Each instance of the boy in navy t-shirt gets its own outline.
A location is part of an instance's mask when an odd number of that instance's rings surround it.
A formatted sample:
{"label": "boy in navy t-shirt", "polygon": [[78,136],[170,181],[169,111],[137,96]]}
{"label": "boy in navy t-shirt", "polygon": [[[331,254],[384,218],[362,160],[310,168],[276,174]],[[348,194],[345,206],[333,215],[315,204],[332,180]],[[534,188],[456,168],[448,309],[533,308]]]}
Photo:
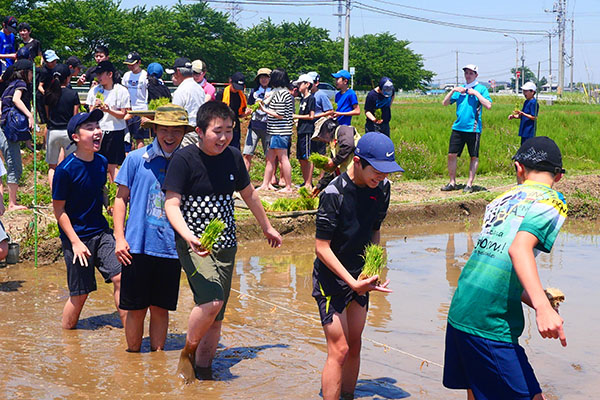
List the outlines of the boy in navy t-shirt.
{"label": "boy in navy t-shirt", "polygon": [[520,119],[519,135],[521,138],[521,145],[530,138],[535,136],[536,130],[536,122],[539,109],[539,105],[534,97],[537,89],[536,85],[533,82],[529,81],[522,86],[523,95],[526,99],[521,110],[516,110],[508,116],[508,120],[515,119]]}
{"label": "boy in navy t-shirt", "polygon": [[335,96],[335,101],[337,105],[336,110],[333,115],[338,121],[340,125],[351,125],[352,116],[356,115],[360,115],[360,106],[359,106],[356,94],[353,90],[349,88],[349,83],[351,76],[349,72],[345,70],[341,70],[336,73],[331,75],[336,79],[336,86],[339,90]]}
{"label": "boy in navy t-shirt", "polygon": [[77,323],[82,309],[89,293],[97,289],[94,266],[100,271],[106,283],[113,282],[115,303],[124,327],[126,312],[118,308],[120,294],[121,266],[115,255],[115,240],[102,213],[103,199],[103,189],[106,183],[107,159],[98,153],[103,136],[98,123],[105,114],[99,110],[95,110],[90,113],[79,113],[72,117],[67,126],[67,133],[70,139],[76,143],[77,150],[57,166],[54,177],[52,191],[54,213],[58,223],[64,256],[66,262],[68,283],[70,295],[63,310],[62,325],[63,329],[74,329]]}

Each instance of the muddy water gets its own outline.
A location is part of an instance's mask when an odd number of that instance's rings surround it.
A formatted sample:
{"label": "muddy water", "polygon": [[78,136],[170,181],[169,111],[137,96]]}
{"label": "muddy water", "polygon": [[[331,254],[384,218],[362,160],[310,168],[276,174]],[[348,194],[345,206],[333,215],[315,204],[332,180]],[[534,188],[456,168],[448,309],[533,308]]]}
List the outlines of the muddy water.
{"label": "muddy water", "polygon": [[[124,352],[125,339],[111,301],[111,286],[99,283],[99,290],[90,295],[77,330],[60,330],[60,315],[67,296],[64,267],[61,263],[35,269],[23,264],[0,269],[0,398],[51,399],[177,398],[228,399],[319,399],[320,371],[324,362],[326,348],[314,301],[310,298],[313,251],[312,239],[293,239],[277,252],[259,242],[247,242],[239,249],[232,293],[212,379],[185,386],[174,376],[179,351],[183,346],[188,313],[193,304],[187,282],[182,280],[178,311],[172,314],[166,352],[150,353],[146,338],[141,355]],[[443,342],[448,306],[460,272],[478,234],[466,231],[465,225],[439,225],[403,229],[385,233],[383,240],[389,259],[387,274],[394,292],[388,295],[373,294],[366,330],[357,398],[370,399],[464,399],[464,394],[446,390],[441,385]],[[527,327],[521,340],[549,399],[585,399],[593,397],[599,385],[600,351],[598,302],[600,241],[597,226],[582,227],[571,225],[569,231],[561,233],[552,254],[538,257],[543,285],[560,287],[568,298],[561,308],[569,345],[564,350],[557,341],[542,340],[536,330],[534,313],[526,312]],[[432,362],[423,364],[422,357]]]}

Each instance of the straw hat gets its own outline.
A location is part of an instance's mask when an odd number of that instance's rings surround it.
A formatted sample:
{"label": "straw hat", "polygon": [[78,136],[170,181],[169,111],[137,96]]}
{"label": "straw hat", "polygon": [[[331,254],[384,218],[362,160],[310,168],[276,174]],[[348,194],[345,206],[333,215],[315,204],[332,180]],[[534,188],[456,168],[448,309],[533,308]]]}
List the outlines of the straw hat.
{"label": "straw hat", "polygon": [[194,130],[195,128],[189,124],[187,111],[183,107],[170,103],[157,108],[153,120],[146,121],[142,124],[142,128],[147,128],[154,127],[154,125],[167,126],[183,126],[186,133]]}

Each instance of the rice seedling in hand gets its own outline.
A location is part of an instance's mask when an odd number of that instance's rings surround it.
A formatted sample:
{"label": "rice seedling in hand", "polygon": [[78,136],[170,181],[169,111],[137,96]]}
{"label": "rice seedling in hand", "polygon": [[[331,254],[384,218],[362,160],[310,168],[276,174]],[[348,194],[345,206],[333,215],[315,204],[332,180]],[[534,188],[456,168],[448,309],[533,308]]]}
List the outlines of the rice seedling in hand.
{"label": "rice seedling in hand", "polygon": [[313,163],[316,168],[323,169],[327,166],[330,160],[329,158],[318,153],[314,153],[310,155],[309,160],[309,161]]}
{"label": "rice seedling in hand", "polygon": [[100,100],[102,104],[104,104],[105,98],[102,92],[100,91],[98,91],[95,97]]}
{"label": "rice seedling in hand", "polygon": [[213,218],[206,227],[200,239],[200,243],[205,250],[210,252],[217,241],[226,227],[225,223],[217,218]]}
{"label": "rice seedling in hand", "polygon": [[377,121],[382,120],[382,110],[380,109],[376,109],[374,114],[374,118],[375,117]]}
{"label": "rice seedling in hand", "polygon": [[248,106],[248,107],[252,112],[253,113],[260,108],[261,103],[260,99],[259,101],[257,101],[253,104]]}
{"label": "rice seedling in hand", "polygon": [[[365,247],[363,257],[365,261],[363,269],[358,279],[361,280],[369,278],[376,275],[379,277],[383,268],[386,264],[386,256],[384,250],[380,245],[371,243]],[[375,285],[380,285],[381,283],[379,279],[375,283]]]}
{"label": "rice seedling in hand", "polygon": [[148,104],[148,110],[156,110],[157,108],[167,104],[170,102],[168,98],[164,97],[163,98],[159,98],[151,100]]}

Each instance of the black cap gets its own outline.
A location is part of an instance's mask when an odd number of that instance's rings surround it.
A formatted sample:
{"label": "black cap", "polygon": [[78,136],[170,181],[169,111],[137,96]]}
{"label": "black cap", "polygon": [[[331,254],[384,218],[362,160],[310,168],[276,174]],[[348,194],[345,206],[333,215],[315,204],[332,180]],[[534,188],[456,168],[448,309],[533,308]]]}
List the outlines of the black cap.
{"label": "black cap", "polygon": [[562,156],[560,150],[554,141],[548,137],[543,136],[539,136],[528,139],[524,142],[512,159],[520,163],[524,166],[533,170],[550,172],[556,174],[566,172],[562,167]]}
{"label": "black cap", "polygon": [[245,79],[244,75],[240,72],[235,72],[231,77],[232,84],[235,90],[243,90],[245,85]]}
{"label": "black cap", "polygon": [[17,60],[22,59],[30,59],[30,52],[28,48],[26,47],[20,47],[17,51],[16,56]]}
{"label": "black cap", "polygon": [[130,52],[127,56],[125,62],[124,60],[124,64],[131,65],[136,64],[134,63],[139,62],[142,60],[141,59],[140,55],[136,52]]}
{"label": "black cap", "polygon": [[26,22],[23,22],[18,25],[18,31],[24,30],[31,31],[32,29],[30,24]]}
{"label": "black cap", "polygon": [[71,72],[68,66],[64,64],[57,64],[53,70],[52,69],[52,73],[53,77],[57,77],[61,82],[70,76]]}
{"label": "black cap", "polygon": [[176,59],[173,65],[173,68],[169,68],[165,69],[165,72],[169,74],[173,74],[175,73],[177,68],[192,68],[192,63],[189,58],[183,57],[181,57]]}
{"label": "black cap", "polygon": [[18,23],[15,17],[11,16],[7,16],[4,20],[3,25],[12,33],[16,33],[18,25]]}
{"label": "black cap", "polygon": [[66,65],[67,65],[73,68],[77,67],[82,65],[82,64],[79,58],[75,56],[70,56],[66,61]]}
{"label": "black cap", "polygon": [[99,121],[103,118],[104,114],[100,109],[95,109],[89,113],[83,112],[77,114],[70,119],[67,126],[67,132],[68,136],[72,141],[72,136],[80,125],[86,122],[90,121],[95,122]]}
{"label": "black cap", "polygon": [[109,61],[101,61],[94,70],[94,72],[98,75],[104,72],[115,72],[115,68],[113,64]]}
{"label": "black cap", "polygon": [[27,59],[20,59],[14,63],[14,69],[15,71],[24,70],[32,70],[33,68],[33,64],[31,60]]}

